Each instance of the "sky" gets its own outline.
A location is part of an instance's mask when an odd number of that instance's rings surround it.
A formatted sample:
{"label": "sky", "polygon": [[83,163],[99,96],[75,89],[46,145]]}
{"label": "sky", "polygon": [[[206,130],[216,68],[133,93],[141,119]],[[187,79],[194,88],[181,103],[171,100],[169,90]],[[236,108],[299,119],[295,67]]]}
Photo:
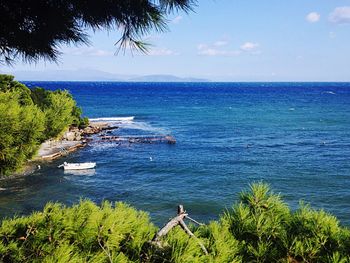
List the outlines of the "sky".
{"label": "sky", "polygon": [[143,39],[152,45],[147,55],[137,53],[115,54],[117,47],[113,44],[120,38],[120,32],[90,32],[91,46],[63,46],[61,50],[63,54],[57,63],[41,61],[30,65],[19,62],[11,67],[0,67],[1,72],[15,73],[21,71],[33,71],[46,72],[58,70],[71,71],[78,70],[87,72],[95,70],[121,75],[137,76],[159,74],[169,74],[181,77],[190,77],[203,78],[215,81],[350,81],[350,0],[295,0],[291,1],[271,0],[199,0],[195,12],[170,14],[168,18],[169,22],[169,31],[160,34],[152,33]]}

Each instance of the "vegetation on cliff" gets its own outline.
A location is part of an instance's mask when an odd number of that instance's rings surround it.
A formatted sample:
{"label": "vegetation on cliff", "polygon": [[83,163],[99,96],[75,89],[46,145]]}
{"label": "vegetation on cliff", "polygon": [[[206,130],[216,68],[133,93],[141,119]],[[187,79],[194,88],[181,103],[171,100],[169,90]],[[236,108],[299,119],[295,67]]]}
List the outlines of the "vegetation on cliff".
{"label": "vegetation on cliff", "polygon": [[0,75],[0,176],[6,175],[20,168],[26,161],[31,159],[38,149],[40,145],[44,140],[57,137],[70,125],[74,125],[79,126],[86,125],[87,119],[81,119],[81,109],[76,106],[76,103],[70,94],[66,91],[50,91],[39,88],[30,89],[23,84],[13,80],[13,76],[7,75]]}
{"label": "vegetation on cliff", "polygon": [[121,203],[112,204],[105,201],[100,208],[90,201],[82,201],[78,204],[69,208],[60,204],[48,203],[42,212],[36,212],[29,216],[3,220],[0,230],[0,261],[9,262],[137,262],[141,261],[146,262],[335,262],[350,262],[350,230],[341,226],[335,217],[323,211],[315,210],[308,206],[301,204],[299,210],[291,211],[278,194],[274,194],[266,184],[253,184],[249,190],[241,193],[240,200],[217,221],[212,221],[208,225],[191,228],[195,235],[205,246],[209,253],[205,255],[198,244],[198,240],[191,238],[178,228],[171,231],[162,241],[162,247],[153,245],[149,242],[158,230],[146,214]]}

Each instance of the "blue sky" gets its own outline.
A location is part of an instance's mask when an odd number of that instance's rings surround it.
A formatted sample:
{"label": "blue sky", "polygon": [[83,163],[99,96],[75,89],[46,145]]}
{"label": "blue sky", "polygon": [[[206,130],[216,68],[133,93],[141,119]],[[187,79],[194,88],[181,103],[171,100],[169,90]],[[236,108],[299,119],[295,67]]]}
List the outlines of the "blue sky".
{"label": "blue sky", "polygon": [[350,81],[350,0],[295,0],[291,1],[271,0],[224,0],[208,1],[200,0],[193,14],[176,13],[169,16],[169,31],[161,34],[152,34],[143,38],[153,45],[148,55],[137,54],[113,55],[117,48],[113,45],[120,36],[119,32],[103,32],[91,33],[92,46],[62,47],[63,54],[58,64],[41,61],[37,64],[27,65],[18,62],[12,68],[6,67],[0,70],[4,72],[30,71],[69,70],[85,69],[98,70],[116,74],[130,75],[170,74],[182,77],[197,77],[220,81]]}

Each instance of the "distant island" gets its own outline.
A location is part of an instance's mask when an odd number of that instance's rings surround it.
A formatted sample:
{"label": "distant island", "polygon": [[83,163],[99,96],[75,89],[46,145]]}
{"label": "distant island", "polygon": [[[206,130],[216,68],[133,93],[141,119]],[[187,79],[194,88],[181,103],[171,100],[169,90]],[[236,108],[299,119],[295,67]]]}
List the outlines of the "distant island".
{"label": "distant island", "polygon": [[62,70],[28,71],[23,71],[5,72],[16,76],[16,79],[23,81],[106,81],[129,82],[210,82],[211,80],[202,78],[186,77],[181,77],[173,75],[167,74],[141,75],[130,75],[116,74],[98,70],[90,69],[79,69],[75,70]]}
{"label": "distant island", "polygon": [[129,81],[144,82],[209,82],[211,81],[207,79],[195,78],[190,78],[192,77],[185,78],[179,77],[172,75],[147,75],[145,76],[137,77],[129,79]]}

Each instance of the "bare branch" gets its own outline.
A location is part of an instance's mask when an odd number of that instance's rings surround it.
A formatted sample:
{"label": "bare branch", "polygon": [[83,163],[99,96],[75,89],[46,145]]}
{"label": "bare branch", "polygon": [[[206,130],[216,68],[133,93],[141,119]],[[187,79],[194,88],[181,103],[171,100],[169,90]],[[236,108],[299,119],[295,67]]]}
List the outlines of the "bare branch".
{"label": "bare branch", "polygon": [[[208,255],[208,253],[205,247],[200,241],[190,230],[187,226],[184,221],[185,218],[188,218],[188,215],[181,204],[178,207],[178,215],[172,219],[160,230],[158,232],[154,237],[151,242],[159,247],[162,247],[160,240],[163,236],[167,235],[171,229],[179,225],[180,225],[183,230],[191,237],[196,239],[203,252],[207,255]],[[192,219],[189,220],[196,222],[197,224],[201,224],[196,221]]]}

